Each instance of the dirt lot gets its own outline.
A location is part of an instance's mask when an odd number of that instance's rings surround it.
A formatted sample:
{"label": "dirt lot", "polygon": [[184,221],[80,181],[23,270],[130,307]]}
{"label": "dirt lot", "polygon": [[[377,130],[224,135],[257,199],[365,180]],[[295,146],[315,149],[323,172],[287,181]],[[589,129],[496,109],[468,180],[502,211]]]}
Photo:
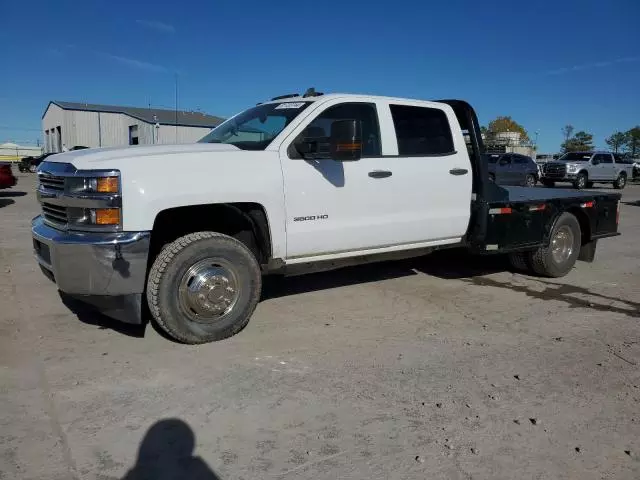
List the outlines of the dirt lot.
{"label": "dirt lot", "polygon": [[567,278],[551,281],[510,273],[498,259],[472,260],[457,252],[271,282],[249,326],[233,339],[196,347],[179,345],[165,339],[152,328],[127,327],[72,305],[75,314],[62,302],[54,286],[40,273],[31,253],[30,219],[38,213],[33,175],[21,174],[18,186],[0,195],[0,479],[217,479],[301,478],[306,479],[529,479],[640,479],[640,185],[626,188],[621,219],[622,237],[601,241],[595,264],[580,263]]}

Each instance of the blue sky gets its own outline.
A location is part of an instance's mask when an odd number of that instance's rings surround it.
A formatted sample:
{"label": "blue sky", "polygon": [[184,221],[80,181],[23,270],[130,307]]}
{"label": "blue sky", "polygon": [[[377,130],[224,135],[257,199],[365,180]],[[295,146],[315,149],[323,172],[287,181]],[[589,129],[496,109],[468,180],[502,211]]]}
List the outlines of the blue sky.
{"label": "blue sky", "polygon": [[227,116],[272,96],[313,87],[320,91],[365,93],[422,98],[461,98],[472,102],[483,125],[498,115],[510,115],[531,133],[539,131],[540,151],[557,151],[562,140],[561,127],[568,123],[594,134],[597,146],[605,147],[604,138],[616,130],[626,130],[640,123],[640,0],[472,1],[331,1],[185,0],[181,1],[65,0],[49,1],[3,0],[0,42],[4,68],[0,82],[0,141],[34,142],[40,135],[41,115],[50,99],[173,108],[175,72],[179,80],[179,107]]}

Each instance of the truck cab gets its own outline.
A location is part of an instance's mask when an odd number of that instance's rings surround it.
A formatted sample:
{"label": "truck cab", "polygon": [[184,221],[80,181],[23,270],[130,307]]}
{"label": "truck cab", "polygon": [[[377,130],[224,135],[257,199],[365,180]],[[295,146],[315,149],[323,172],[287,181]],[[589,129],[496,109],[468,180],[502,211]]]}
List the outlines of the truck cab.
{"label": "truck cab", "polygon": [[63,291],[98,306],[104,313],[128,322],[141,322],[144,303],[159,326],[175,339],[187,343],[201,343],[228,337],[245,327],[259,300],[262,274],[329,268],[399,256],[417,256],[440,248],[463,247],[482,254],[509,253],[513,264],[541,275],[563,276],[579,258],[593,260],[596,239],[616,235],[618,195],[567,194],[520,187],[501,187],[489,181],[477,118],[469,103],[457,100],[428,101],[346,94],[322,95],[310,89],[305,95],[284,95],[254,106],[225,121],[194,145],[162,145],[83,150],[56,155],[39,167],[38,197],[43,209],[32,225],[36,257],[45,274]]}

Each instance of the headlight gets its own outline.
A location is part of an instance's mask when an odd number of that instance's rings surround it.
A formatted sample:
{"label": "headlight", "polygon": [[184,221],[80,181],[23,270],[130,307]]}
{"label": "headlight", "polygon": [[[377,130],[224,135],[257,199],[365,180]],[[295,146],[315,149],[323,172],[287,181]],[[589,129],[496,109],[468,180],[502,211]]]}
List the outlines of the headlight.
{"label": "headlight", "polygon": [[567,171],[570,173],[576,173],[578,169],[578,166],[576,165],[568,165],[567,167]]}
{"label": "headlight", "polygon": [[71,193],[107,193],[115,194],[119,193],[119,177],[113,176],[109,177],[70,177],[67,179],[68,185],[68,191]]}
{"label": "headlight", "polygon": [[88,228],[100,230],[106,228],[110,230],[121,225],[120,176],[98,176],[94,177],[90,176],[67,177],[66,189],[70,196],[83,195],[75,200],[69,199],[69,205],[67,209],[67,216],[70,227],[78,229]]}

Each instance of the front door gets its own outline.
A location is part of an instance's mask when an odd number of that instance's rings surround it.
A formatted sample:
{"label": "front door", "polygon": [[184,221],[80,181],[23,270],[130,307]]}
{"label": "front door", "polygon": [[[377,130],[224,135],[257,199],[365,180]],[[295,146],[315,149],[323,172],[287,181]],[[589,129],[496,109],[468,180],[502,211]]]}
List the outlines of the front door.
{"label": "front door", "polygon": [[[326,255],[345,255],[376,249],[410,248],[411,244],[444,244],[457,242],[466,232],[469,220],[471,188],[471,168],[460,129],[456,129],[457,154],[448,121],[457,121],[450,107],[427,108],[366,101],[362,101],[329,100],[290,134],[280,147],[281,164],[283,171],[286,207],[287,259],[293,260]],[[330,158],[326,148],[332,121],[356,118],[361,123],[363,146],[361,160],[336,162]],[[302,159],[292,144],[300,137],[317,140],[319,157]]]}

